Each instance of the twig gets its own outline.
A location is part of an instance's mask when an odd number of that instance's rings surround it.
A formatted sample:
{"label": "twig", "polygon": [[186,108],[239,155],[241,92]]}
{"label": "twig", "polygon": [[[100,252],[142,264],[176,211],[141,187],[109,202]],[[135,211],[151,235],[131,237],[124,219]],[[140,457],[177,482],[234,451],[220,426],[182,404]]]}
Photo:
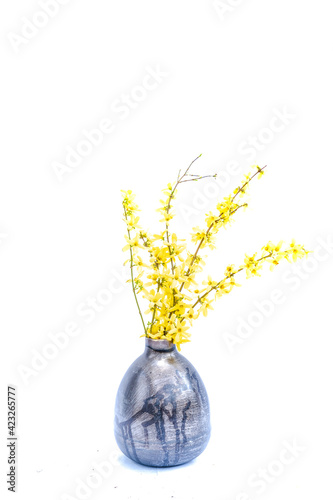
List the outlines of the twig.
{"label": "twig", "polygon": [[[171,201],[178,186],[180,184],[183,182],[187,182],[188,181],[183,181],[184,178],[193,164],[197,159],[201,157],[201,154],[195,158],[190,164],[187,168],[184,174],[180,177],[181,171],[180,169],[179,171],[177,179],[177,180],[169,196],[166,210],[166,214],[168,215],[170,211],[171,205]],[[170,246],[169,247],[168,246],[169,250],[170,260],[172,273],[174,276],[174,260],[171,253]],[[170,244],[169,235],[169,226],[167,220],[166,223],[166,237],[168,244]]]}
{"label": "twig", "polygon": [[[243,266],[233,273],[231,273],[228,277],[221,280],[215,285],[212,287],[206,293],[199,297],[192,307],[194,309],[198,303],[202,301],[202,299],[206,297],[212,290],[217,290],[220,284],[227,279],[229,279],[238,273],[245,269],[245,267]],[[272,256],[272,252],[270,252],[270,253],[262,257],[256,261],[257,263]]]}

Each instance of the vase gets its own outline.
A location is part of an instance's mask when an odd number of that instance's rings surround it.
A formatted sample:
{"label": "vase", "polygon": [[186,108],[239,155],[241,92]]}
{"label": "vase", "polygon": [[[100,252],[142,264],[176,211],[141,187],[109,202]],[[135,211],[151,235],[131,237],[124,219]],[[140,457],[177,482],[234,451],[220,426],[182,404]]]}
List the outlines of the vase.
{"label": "vase", "polygon": [[120,384],[116,397],[114,430],[117,443],[120,449],[127,457],[140,464],[157,467],[170,467],[186,463],[200,455],[207,446],[210,436],[210,418],[209,401],[205,387],[198,373],[192,364],[182,355],[177,350],[175,344],[166,340],[155,340],[145,337],[145,348],[143,353],[134,361],[125,374]]}

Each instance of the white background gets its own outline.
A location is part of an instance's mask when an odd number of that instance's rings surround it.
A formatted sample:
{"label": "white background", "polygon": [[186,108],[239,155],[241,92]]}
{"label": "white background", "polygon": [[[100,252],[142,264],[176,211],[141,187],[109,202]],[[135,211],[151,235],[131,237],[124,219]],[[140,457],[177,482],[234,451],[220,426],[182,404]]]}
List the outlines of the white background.
{"label": "white background", "polygon": [[[18,394],[18,499],[52,499],[81,498],[75,491],[80,481],[87,482],[97,464],[111,456],[113,471],[86,499],[178,499],[245,500],[258,498],[295,500],[332,497],[332,379],[332,243],[332,155],[332,12],[329,0],[262,0],[224,1],[225,10],[215,8],[212,0],[70,1],[60,6],[53,18],[42,16],[39,2],[32,0],[1,1],[1,135],[0,235],[1,373],[1,484],[6,491],[6,385],[16,383]],[[212,435],[206,451],[195,461],[183,467],[159,470],[136,465],[118,452],[113,436],[113,409],[116,390],[127,367],[143,350],[142,330],[130,288],[120,280],[125,259],[120,189],[135,189],[144,224],[157,231],[160,191],[201,152],[193,173],[219,173],[219,185],[209,180],[186,184],[178,191],[176,230],[186,237],[193,225],[202,225],[205,213],[233,189],[252,164],[268,165],[264,178],[252,184],[249,211],[239,213],[233,227],[220,235],[218,249],[210,253],[208,270],[217,278],[229,263],[241,264],[245,252],[254,253],[268,241],[294,238],[316,253],[296,267],[285,262],[272,273],[267,269],[261,278],[240,279],[243,286],[218,302],[208,318],[200,319],[192,330],[192,342],[183,346],[182,353],[195,365],[205,383],[211,401]],[[72,171],[57,177],[53,162],[65,163],[66,152],[84,139],[83,130],[92,131],[107,117],[115,126]],[[50,343],[50,334],[62,332],[73,322],[80,331],[40,369],[23,377],[22,369],[32,369],[33,358]],[[111,281],[112,301],[90,317],[80,315],[90,297],[101,297]],[[277,464],[287,441],[303,448],[289,465]],[[270,471],[260,490],[249,483],[261,469]],[[116,108],[130,94],[133,108]],[[163,73],[158,82],[145,76],[153,70]],[[227,174],[231,161],[237,162],[239,174]],[[246,142],[260,140],[250,157]],[[240,341],[231,348],[225,333],[230,333]],[[285,122],[271,120],[279,112],[289,115]],[[280,304],[272,304],[271,293],[280,293]],[[143,81],[151,83],[152,91],[139,90]],[[46,26],[29,29],[27,19]],[[272,124],[279,125],[279,131],[266,131]],[[257,311],[265,303],[266,317]]]}

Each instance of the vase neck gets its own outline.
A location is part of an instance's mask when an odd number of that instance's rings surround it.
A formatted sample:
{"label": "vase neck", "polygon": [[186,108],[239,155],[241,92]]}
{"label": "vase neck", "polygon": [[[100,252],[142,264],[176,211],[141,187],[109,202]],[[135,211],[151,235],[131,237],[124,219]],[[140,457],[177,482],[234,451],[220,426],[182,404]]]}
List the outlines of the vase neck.
{"label": "vase neck", "polygon": [[164,351],[168,352],[173,351],[176,349],[176,345],[170,341],[166,340],[156,340],[149,338],[145,338],[145,350],[152,350],[160,352]]}

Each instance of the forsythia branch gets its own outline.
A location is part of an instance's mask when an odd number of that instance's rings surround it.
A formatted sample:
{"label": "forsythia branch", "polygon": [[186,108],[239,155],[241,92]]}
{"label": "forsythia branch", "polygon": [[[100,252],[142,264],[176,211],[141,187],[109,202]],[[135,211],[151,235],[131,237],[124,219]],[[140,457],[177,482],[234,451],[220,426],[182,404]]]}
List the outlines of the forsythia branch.
{"label": "forsythia branch", "polygon": [[[192,161],[183,174],[179,171],[175,185],[169,184],[164,193],[168,197],[161,201],[161,206],[158,210],[161,214],[165,229],[157,234],[151,235],[139,227],[138,207],[135,203],[133,191],[123,191],[123,204],[127,229],[126,244],[123,250],[130,250],[131,283],[137,306],[144,329],[144,335],[154,339],[166,339],[176,344],[179,350],[182,343],[189,342],[190,335],[188,331],[194,320],[201,315],[206,316],[212,308],[213,301],[225,294],[230,293],[235,286],[240,286],[235,280],[235,276],[242,271],[246,271],[246,277],[259,276],[264,263],[269,263],[271,271],[284,259],[291,262],[304,257],[309,253],[303,246],[293,241],[283,248],[283,241],[276,244],[269,242],[258,252],[251,256],[245,255],[244,264],[236,268],[233,264],[227,267],[223,278],[216,281],[210,276],[200,283],[195,280],[204,267],[203,257],[199,256],[199,251],[206,247],[213,248],[218,231],[230,223],[234,214],[241,208],[245,208],[248,204],[235,202],[237,197],[242,197],[247,191],[249,185],[253,178],[263,176],[265,167],[253,166],[255,173],[249,173],[231,195],[223,198],[216,206],[216,212],[206,213],[206,228],[193,228],[192,241],[197,244],[194,254],[189,253],[185,240],[178,239],[176,234],[170,232],[170,222],[174,216],[172,209],[172,203],[179,185],[185,182],[196,181],[207,177],[189,173],[190,168],[201,155]],[[152,313],[151,321],[145,324],[138,300],[140,292],[149,303],[146,314]],[[134,278],[134,267],[138,269]],[[136,236],[132,238],[132,230]]]}

